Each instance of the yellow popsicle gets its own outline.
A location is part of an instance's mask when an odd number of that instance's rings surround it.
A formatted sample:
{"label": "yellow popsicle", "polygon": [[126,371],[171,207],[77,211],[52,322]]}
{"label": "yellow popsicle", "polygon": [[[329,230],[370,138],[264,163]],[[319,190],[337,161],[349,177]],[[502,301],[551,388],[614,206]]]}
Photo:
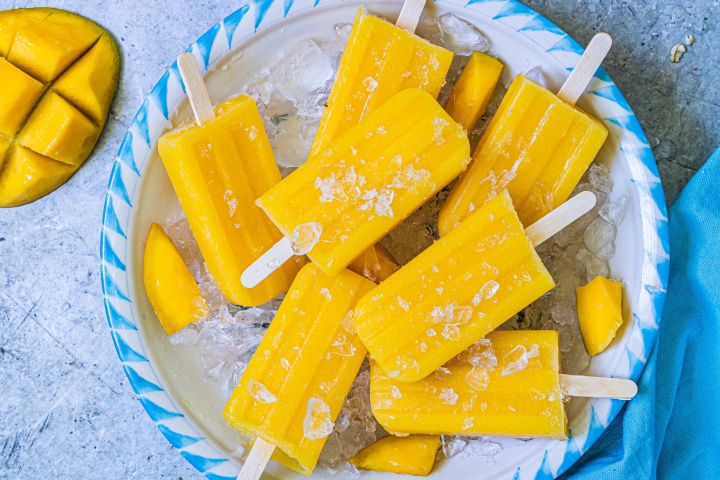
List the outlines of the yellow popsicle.
{"label": "yellow popsicle", "polygon": [[360,7],[355,20],[339,66],[335,81],[317,132],[310,156],[316,154],[397,93],[407,88],[421,88],[436,98],[442,86],[453,58],[453,53],[377,17],[365,14]]}
{"label": "yellow popsicle", "polygon": [[353,331],[352,309],[360,296],[374,287],[373,283],[361,276],[344,269],[334,278],[327,277],[314,264],[308,264],[300,270],[269,328],[224,410],[225,419],[235,428],[258,436],[275,446],[297,462],[298,469],[307,475],[312,472],[328,435],[367,352]]}
{"label": "yellow popsicle", "polygon": [[417,382],[405,383],[388,377],[375,363],[371,361],[371,405],[374,416],[386,430],[397,433],[409,433],[566,438],[567,430],[559,376],[559,349],[557,331],[494,331],[432,374]]}
{"label": "yellow popsicle", "polygon": [[469,144],[462,127],[451,119],[430,94],[420,89],[406,89],[397,94],[321,151],[259,198],[257,203],[287,238],[292,238],[297,229],[307,230],[310,225],[318,237],[308,249],[308,255],[327,275],[334,276],[460,173],[468,163]]}
{"label": "yellow popsicle", "polygon": [[470,167],[453,189],[439,215],[439,230],[441,235],[446,234],[470,214],[504,189],[509,191],[523,225],[530,225],[566,200],[604,143],[608,132],[602,123],[573,106],[566,103],[544,88],[519,74],[514,80],[476,149]]}
{"label": "yellow popsicle", "polygon": [[251,97],[242,95],[217,105],[215,118],[200,125],[182,126],[161,136],[158,142],[159,153],[210,272],[224,294],[233,303],[249,306],[259,305],[286,291],[300,266],[299,257],[288,262],[252,290],[241,285],[240,276],[245,267],[282,237],[280,233],[253,202],[280,180],[280,174],[257,108]]}
{"label": "yellow popsicle", "polygon": [[426,376],[554,287],[554,283],[525,233],[507,192],[503,192],[470,216],[456,229],[425,250],[361,299],[355,310],[355,323],[359,336],[381,368],[398,381],[413,382]]}

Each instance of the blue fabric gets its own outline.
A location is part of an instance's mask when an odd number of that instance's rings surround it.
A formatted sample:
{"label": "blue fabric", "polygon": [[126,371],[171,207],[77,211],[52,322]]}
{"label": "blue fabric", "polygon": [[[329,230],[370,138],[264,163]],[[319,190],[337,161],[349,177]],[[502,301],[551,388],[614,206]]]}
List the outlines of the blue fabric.
{"label": "blue fabric", "polygon": [[670,210],[670,277],[664,312],[658,335],[658,342],[650,357],[639,384],[639,393],[618,416],[591,449],[562,477],[568,479],[720,479],[720,150],[718,150],[692,179]]}

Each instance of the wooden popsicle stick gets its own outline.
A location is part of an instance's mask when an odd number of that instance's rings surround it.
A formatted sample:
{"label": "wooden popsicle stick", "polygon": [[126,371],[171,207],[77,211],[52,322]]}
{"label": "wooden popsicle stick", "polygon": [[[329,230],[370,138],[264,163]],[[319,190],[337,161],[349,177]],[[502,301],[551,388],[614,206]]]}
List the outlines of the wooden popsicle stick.
{"label": "wooden popsicle stick", "polygon": [[637,385],[632,380],[626,379],[585,376],[560,374],[560,384],[564,394],[573,397],[605,398],[609,398],[625,400],[630,400],[638,393]]}
{"label": "wooden popsicle stick", "polygon": [[259,437],[258,436],[248,456],[243,465],[237,480],[257,480],[260,478],[276,447],[272,444]]}
{"label": "wooden popsicle stick", "polygon": [[253,288],[266,278],[287,261],[295,255],[290,238],[284,237],[264,253],[256,260],[245,269],[241,275],[241,284],[247,288]]}
{"label": "wooden popsicle stick", "polygon": [[416,30],[418,23],[426,2],[426,0],[405,0],[397,20],[396,22],[396,26],[412,33]]}
{"label": "wooden popsicle stick", "polygon": [[569,76],[564,83],[557,94],[559,98],[569,104],[574,105],[585,90],[592,79],[595,73],[610,50],[612,43],[612,39],[608,33],[598,33],[593,37],[576,65]]}
{"label": "wooden popsicle stick", "polygon": [[198,63],[194,55],[189,52],[184,52],[177,59],[178,68],[183,81],[188,99],[198,125],[202,125],[215,117],[214,109],[204,82],[202,74]]}
{"label": "wooden popsicle stick", "polygon": [[589,211],[595,206],[597,200],[593,192],[585,191],[576,195],[525,229],[526,234],[534,246],[538,246]]}

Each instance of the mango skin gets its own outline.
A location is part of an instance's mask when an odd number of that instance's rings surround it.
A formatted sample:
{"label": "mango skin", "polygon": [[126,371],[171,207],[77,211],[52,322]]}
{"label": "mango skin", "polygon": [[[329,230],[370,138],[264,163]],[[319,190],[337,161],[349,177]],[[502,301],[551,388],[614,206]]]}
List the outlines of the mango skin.
{"label": "mango skin", "polygon": [[0,75],[6,83],[0,90],[0,207],[13,207],[29,203],[51,192],[66,182],[80,167],[91,153],[103,129],[117,88],[120,69],[120,55],[118,47],[110,33],[86,18],[64,10],[49,8],[30,8],[0,11]]}
{"label": "mango skin", "polygon": [[146,241],[143,265],[143,277],[145,289],[153,309],[167,335],[171,335],[184,328],[188,325],[203,318],[208,312],[208,307],[195,280],[169,237],[158,224],[152,224]]}
{"label": "mango skin", "polygon": [[349,460],[354,465],[361,469],[421,476],[426,476],[430,474],[434,466],[438,449],[440,445],[440,435],[411,435],[404,437],[399,437],[391,435],[371,444]]}
{"label": "mango skin", "polygon": [[585,286],[576,287],[577,311],[580,331],[587,351],[589,355],[596,355],[602,352],[609,346],[623,322],[622,309],[622,282],[612,280],[602,277],[596,277]]}

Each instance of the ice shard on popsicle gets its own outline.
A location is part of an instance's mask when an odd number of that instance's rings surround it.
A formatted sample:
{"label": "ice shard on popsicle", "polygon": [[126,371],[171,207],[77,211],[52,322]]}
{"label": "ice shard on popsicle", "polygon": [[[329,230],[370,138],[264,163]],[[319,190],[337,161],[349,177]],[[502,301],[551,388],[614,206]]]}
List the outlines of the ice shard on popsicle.
{"label": "ice shard on popsicle", "polygon": [[357,300],[376,285],[363,277],[348,270],[343,270],[333,278],[329,278],[313,264],[308,264],[300,270],[262,341],[247,367],[224,410],[225,419],[235,428],[256,435],[278,448],[297,463],[299,470],[307,474],[312,471],[366,354],[366,350],[355,334],[352,319],[352,310]]}
{"label": "ice shard on popsicle", "polygon": [[558,334],[554,331],[517,330],[492,332],[433,373],[418,382],[410,383],[400,382],[387,376],[375,362],[371,362],[371,405],[374,416],[385,429],[394,433],[409,433],[567,438],[567,426],[560,383]]}
{"label": "ice shard on popsicle", "polygon": [[608,133],[601,122],[556,96],[541,86],[519,74],[510,87],[474,152],[471,165],[461,179],[454,187],[439,215],[439,232],[444,236],[471,213],[503,190],[509,190],[519,216],[524,225],[531,224],[566,200],[603,145]]}
{"label": "ice shard on popsicle", "polygon": [[358,12],[343,54],[332,90],[318,128],[311,154],[316,154],[398,92],[410,88],[421,88],[436,97],[440,91],[453,58],[453,53],[441,47],[434,45],[410,32],[377,17],[365,14],[361,8]]}
{"label": "ice shard on popsicle", "polygon": [[287,290],[300,265],[300,258],[291,260],[256,287],[249,289],[241,284],[240,278],[244,268],[283,236],[254,203],[256,199],[279,181],[281,177],[257,108],[252,98],[245,94],[216,105],[214,118],[200,125],[184,125],[161,136],[158,142],[159,153],[209,270],[224,294],[233,303],[249,306],[261,304]]}
{"label": "ice shard on popsicle", "polygon": [[335,140],[259,198],[257,203],[287,238],[297,237],[306,247],[301,250],[328,275],[335,275],[463,171],[469,160],[469,142],[463,130],[439,105],[431,95],[420,89],[408,89],[396,94],[362,121]]}
{"label": "ice shard on popsicle", "polygon": [[513,208],[509,194],[503,191],[469,217],[457,228],[425,250],[361,299],[355,310],[355,324],[359,335],[374,360],[392,377],[405,382],[416,381],[426,376],[554,287],[554,282],[535,250]]}

